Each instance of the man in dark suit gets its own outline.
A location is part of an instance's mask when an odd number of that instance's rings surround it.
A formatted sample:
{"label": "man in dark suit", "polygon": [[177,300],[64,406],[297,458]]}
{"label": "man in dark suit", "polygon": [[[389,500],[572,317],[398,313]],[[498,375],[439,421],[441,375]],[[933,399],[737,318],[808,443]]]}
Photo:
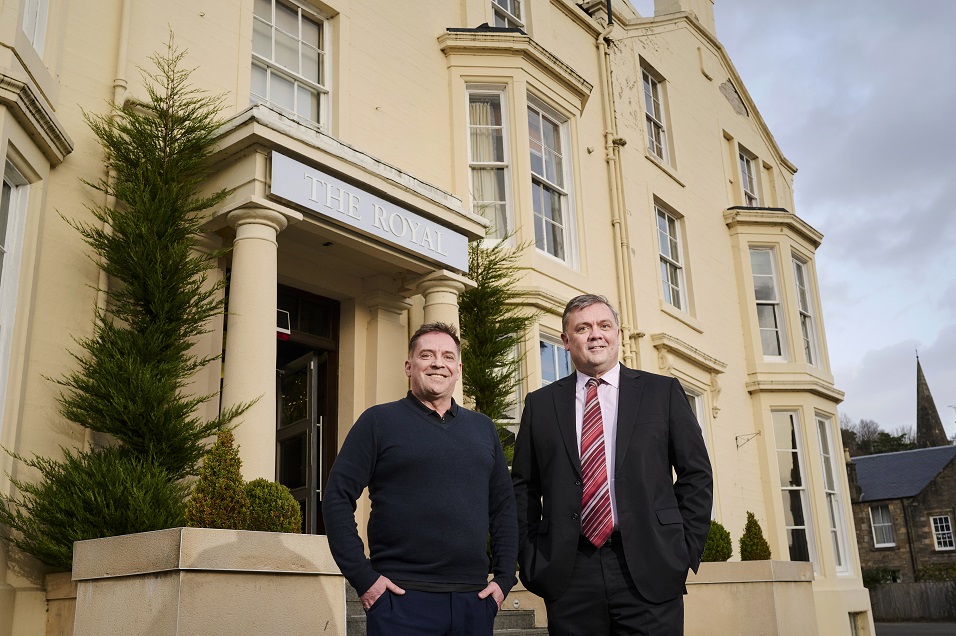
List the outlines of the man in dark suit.
{"label": "man in dark suit", "polygon": [[678,380],[627,368],[619,363],[620,327],[617,313],[604,296],[582,295],[569,301],[562,320],[562,339],[576,370],[573,374],[527,395],[515,448],[512,474],[518,510],[520,579],[529,590],[545,599],[550,634],[565,636],[659,636],[683,634],[683,597],[688,568],[696,572],[709,528],[712,505],[712,469],[701,431]]}

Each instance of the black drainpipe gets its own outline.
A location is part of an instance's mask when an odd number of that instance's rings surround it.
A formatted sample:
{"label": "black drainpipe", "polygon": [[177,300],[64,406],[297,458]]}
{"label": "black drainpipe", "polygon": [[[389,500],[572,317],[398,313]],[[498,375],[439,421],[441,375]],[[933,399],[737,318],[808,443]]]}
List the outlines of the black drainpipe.
{"label": "black drainpipe", "polygon": [[612,0],[607,0],[608,27],[613,25],[612,6]]}

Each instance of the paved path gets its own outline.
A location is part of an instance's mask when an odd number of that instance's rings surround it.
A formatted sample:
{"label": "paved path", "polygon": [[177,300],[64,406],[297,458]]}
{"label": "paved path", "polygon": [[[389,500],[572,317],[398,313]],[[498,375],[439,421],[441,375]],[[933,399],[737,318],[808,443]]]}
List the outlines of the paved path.
{"label": "paved path", "polygon": [[956,636],[956,623],[876,623],[876,636]]}

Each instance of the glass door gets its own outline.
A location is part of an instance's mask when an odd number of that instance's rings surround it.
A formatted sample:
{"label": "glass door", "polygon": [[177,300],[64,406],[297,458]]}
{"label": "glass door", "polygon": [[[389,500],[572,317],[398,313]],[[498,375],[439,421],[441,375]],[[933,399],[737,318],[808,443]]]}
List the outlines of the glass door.
{"label": "glass door", "polygon": [[298,358],[277,370],[277,481],[289,488],[301,506],[303,523],[302,533],[317,534],[325,532],[320,511],[321,501],[321,484],[320,477],[326,473],[323,466],[323,418],[319,411],[319,381],[328,362],[328,354],[312,351]]}

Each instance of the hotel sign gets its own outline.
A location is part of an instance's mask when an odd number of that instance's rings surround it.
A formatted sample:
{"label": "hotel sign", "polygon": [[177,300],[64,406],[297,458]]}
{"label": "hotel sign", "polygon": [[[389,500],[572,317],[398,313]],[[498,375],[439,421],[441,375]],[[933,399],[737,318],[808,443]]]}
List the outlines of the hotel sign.
{"label": "hotel sign", "polygon": [[468,248],[465,236],[359,188],[276,152],[272,153],[272,193],[315,212],[400,247],[437,261],[454,269],[468,272]]}

